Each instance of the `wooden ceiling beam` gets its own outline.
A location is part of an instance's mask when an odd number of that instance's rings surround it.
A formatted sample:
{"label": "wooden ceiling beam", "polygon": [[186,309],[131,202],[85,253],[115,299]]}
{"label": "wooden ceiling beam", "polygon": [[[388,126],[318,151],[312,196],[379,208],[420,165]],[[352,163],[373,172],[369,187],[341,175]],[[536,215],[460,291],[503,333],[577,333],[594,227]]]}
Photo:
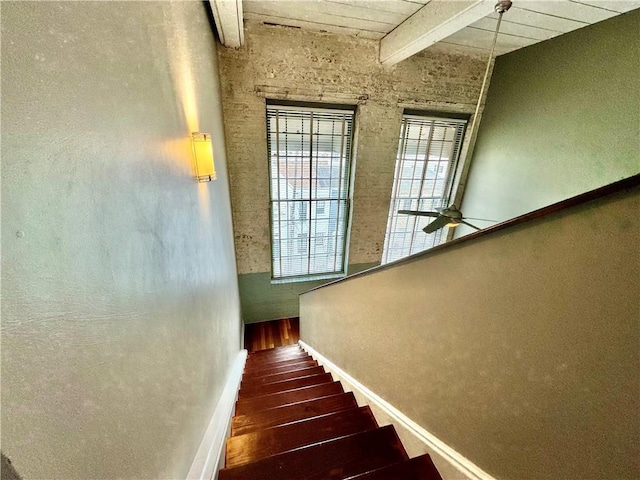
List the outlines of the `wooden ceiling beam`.
{"label": "wooden ceiling beam", "polygon": [[494,12],[496,0],[432,0],[380,40],[380,61],[383,65],[391,66],[417,53]]}
{"label": "wooden ceiling beam", "polygon": [[217,30],[221,43],[225,46],[235,48],[242,46],[244,42],[243,17],[242,0],[210,0],[209,3],[212,10]]}

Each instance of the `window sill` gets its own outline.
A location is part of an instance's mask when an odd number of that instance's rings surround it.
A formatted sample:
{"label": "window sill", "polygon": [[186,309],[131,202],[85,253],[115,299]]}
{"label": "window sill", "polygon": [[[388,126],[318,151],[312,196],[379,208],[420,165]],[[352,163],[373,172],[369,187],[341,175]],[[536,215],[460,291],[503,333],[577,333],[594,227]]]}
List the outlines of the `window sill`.
{"label": "window sill", "polygon": [[276,278],[271,278],[271,285],[280,284],[296,283],[305,282],[323,280],[332,280],[341,278],[346,277],[346,273],[333,273],[329,274],[320,274],[301,276],[292,277]]}

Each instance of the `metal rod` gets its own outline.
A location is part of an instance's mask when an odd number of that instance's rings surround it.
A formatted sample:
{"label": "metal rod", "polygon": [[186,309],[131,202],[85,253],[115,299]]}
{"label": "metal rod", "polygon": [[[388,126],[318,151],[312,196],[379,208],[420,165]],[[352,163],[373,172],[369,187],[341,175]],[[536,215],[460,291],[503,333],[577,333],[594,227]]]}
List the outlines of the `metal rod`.
{"label": "metal rod", "polygon": [[476,107],[472,124],[471,131],[472,136],[476,133],[475,130],[477,123],[479,112],[484,95],[488,77],[491,68],[491,64],[493,57],[497,40],[498,35],[501,22],[504,11],[500,11],[491,49],[485,72],[483,81],[480,93]]}
{"label": "metal rod", "polygon": [[[469,162],[472,154],[473,141],[474,135],[477,135],[476,128],[477,123],[482,100],[484,96],[488,78],[491,67],[491,63],[493,59],[499,31],[503,14],[511,8],[512,4],[511,0],[501,0],[494,6],[495,10],[499,15],[487,64],[480,92],[473,117],[470,133],[470,144],[466,156],[465,163]],[[455,184],[453,177],[449,188],[447,200],[450,201],[453,195],[453,191]],[[462,172],[457,172],[458,166],[458,162],[456,162],[454,173],[454,175]]]}

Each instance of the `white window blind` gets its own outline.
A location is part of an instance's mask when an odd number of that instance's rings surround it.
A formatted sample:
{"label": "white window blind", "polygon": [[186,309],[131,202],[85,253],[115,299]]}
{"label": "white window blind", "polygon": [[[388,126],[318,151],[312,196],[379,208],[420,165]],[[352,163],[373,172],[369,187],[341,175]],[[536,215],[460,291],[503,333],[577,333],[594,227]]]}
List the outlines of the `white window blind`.
{"label": "white window blind", "polygon": [[269,105],[267,110],[268,144],[270,171],[271,209],[272,277],[278,279],[305,280],[345,274],[345,248],[350,197],[349,184],[353,118],[354,110],[338,110]]}
{"label": "white window blind", "polygon": [[451,187],[466,125],[466,120],[406,115],[403,118],[397,156],[392,194],[382,259],[383,264],[414,254],[437,245],[447,237],[447,226],[429,235],[421,230],[434,218],[413,216],[397,213],[400,209],[430,211],[448,205]]}

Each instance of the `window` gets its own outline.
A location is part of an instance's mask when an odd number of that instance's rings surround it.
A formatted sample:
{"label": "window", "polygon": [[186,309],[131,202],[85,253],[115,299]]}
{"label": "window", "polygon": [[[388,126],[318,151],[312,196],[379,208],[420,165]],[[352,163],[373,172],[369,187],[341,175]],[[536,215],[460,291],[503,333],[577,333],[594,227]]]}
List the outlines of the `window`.
{"label": "window", "polygon": [[350,164],[354,110],[350,109],[305,107],[294,105],[278,105],[268,102],[267,109],[268,146],[270,172],[271,206],[272,275],[275,281],[302,281],[314,278],[326,278],[345,274],[345,252],[350,196]]}
{"label": "window", "polygon": [[434,210],[448,205],[455,167],[458,159],[466,125],[466,120],[410,115],[405,114],[403,118],[396,162],[393,188],[382,259],[382,263],[388,263],[438,245],[446,236],[446,227],[431,234],[426,234],[422,230],[433,218],[397,214],[398,210]]}

